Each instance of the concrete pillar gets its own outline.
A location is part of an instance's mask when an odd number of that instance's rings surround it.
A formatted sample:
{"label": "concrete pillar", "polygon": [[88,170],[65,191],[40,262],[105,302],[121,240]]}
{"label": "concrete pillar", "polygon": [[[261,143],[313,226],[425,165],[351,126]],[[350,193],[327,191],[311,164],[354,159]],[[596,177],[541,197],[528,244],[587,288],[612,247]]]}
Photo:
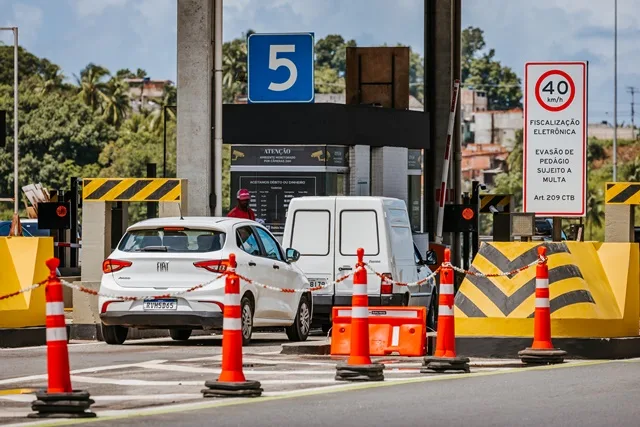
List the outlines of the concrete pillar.
{"label": "concrete pillar", "polygon": [[82,266],[81,275],[81,281],[100,281],[102,276],[102,262],[107,258],[111,251],[111,244],[112,202],[88,202],[85,200],[83,204],[82,216],[83,234],[82,247],[80,261]]}
{"label": "concrete pillar", "polygon": [[212,47],[213,13],[211,0],[177,0],[177,93],[177,177],[189,180],[189,197],[191,201],[190,211],[193,216],[211,216],[212,174],[212,87],[213,51]]}
{"label": "concrete pillar", "polygon": [[408,153],[408,149],[401,147],[380,147],[371,149],[371,180],[372,196],[392,197],[404,200],[408,210],[408,167],[407,163]]}
{"label": "concrete pillar", "polygon": [[635,235],[634,232],[634,205],[605,204],[605,242],[634,242]]}
{"label": "concrete pillar", "polygon": [[371,150],[369,146],[361,145],[358,145],[349,147],[349,195],[356,196],[370,196],[370,190],[371,180],[370,176],[371,170],[370,168]]}

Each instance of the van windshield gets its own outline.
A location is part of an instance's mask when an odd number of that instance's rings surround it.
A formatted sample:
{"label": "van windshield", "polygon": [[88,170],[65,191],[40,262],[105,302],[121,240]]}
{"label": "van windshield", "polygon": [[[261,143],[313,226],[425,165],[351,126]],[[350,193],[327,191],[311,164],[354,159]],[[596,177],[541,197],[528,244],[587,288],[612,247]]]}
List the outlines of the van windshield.
{"label": "van windshield", "polygon": [[226,237],[226,233],[219,231],[211,230],[176,228],[161,228],[159,229],[142,229],[132,230],[126,233],[119,244],[118,249],[124,252],[161,251],[185,253],[197,253],[218,251],[223,248]]}

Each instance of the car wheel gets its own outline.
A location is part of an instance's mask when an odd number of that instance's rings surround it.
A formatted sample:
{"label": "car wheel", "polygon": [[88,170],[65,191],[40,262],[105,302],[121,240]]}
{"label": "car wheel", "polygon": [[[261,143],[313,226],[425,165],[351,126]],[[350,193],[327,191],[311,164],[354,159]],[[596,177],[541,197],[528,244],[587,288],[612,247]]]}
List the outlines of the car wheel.
{"label": "car wheel", "polygon": [[309,335],[311,322],[311,309],[308,296],[305,294],[301,296],[300,301],[294,322],[292,325],[286,328],[286,333],[290,341],[305,341]]}
{"label": "car wheel", "polygon": [[253,308],[250,299],[246,296],[244,296],[241,301],[241,322],[242,342],[243,346],[249,345],[251,341],[252,334],[253,328]]}
{"label": "car wheel", "polygon": [[122,345],[125,341],[128,335],[128,328],[121,326],[109,326],[102,324],[102,333],[104,341],[108,344],[113,345]]}
{"label": "car wheel", "polygon": [[192,333],[192,329],[171,329],[170,331],[170,335],[173,340],[180,341],[185,341],[189,339]]}

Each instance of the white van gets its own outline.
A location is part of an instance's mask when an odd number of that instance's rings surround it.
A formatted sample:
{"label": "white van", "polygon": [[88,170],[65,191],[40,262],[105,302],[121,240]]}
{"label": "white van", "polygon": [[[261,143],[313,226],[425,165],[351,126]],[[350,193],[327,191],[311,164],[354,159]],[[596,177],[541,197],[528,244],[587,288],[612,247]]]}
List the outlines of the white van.
{"label": "white van", "polygon": [[[400,199],[381,197],[339,196],[292,198],[288,208],[283,239],[284,246],[296,248],[301,254],[297,264],[307,277],[312,287],[330,282],[352,271],[357,261],[356,250],[361,247],[365,250],[364,260],[376,271],[400,282],[414,282],[429,275],[431,271],[413,243],[411,228],[405,202]],[[424,306],[428,308],[428,324],[432,328],[435,320],[435,286],[433,281],[420,286],[406,287],[386,283],[381,286],[381,279],[369,271],[367,279],[370,306]],[[326,333],[330,327],[332,306],[351,306],[352,280],[348,279],[338,284],[313,293],[314,314],[313,321],[314,326],[321,326]],[[427,253],[431,264],[435,264],[432,253]]]}

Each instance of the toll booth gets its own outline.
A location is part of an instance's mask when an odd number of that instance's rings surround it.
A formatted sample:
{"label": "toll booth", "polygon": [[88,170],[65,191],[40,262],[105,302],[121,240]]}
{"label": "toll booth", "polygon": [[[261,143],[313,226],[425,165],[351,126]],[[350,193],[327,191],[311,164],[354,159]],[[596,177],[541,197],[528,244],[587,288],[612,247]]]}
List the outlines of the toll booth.
{"label": "toll booth", "polygon": [[250,207],[256,212],[256,218],[264,220],[271,232],[277,235],[283,233],[289,201],[294,197],[311,196],[343,195],[347,193],[348,182],[347,175],[349,171],[348,156],[348,146],[310,145],[232,145],[231,156],[231,206],[235,204],[235,195],[239,189],[244,188],[251,192]]}

